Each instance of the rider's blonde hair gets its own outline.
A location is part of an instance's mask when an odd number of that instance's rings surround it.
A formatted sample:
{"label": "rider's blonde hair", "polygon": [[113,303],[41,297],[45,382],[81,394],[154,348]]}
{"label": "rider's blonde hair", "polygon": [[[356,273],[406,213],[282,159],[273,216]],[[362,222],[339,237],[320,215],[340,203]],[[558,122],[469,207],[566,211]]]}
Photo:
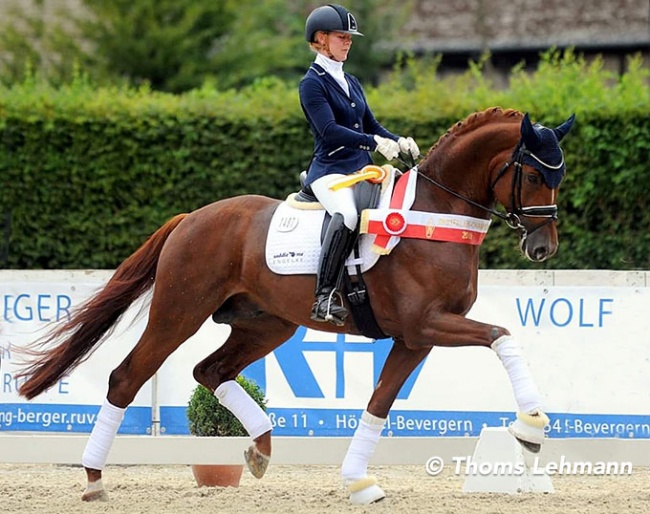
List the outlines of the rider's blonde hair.
{"label": "rider's blonde hair", "polygon": [[326,31],[320,30],[315,33],[314,37],[315,41],[309,43],[309,47],[313,52],[318,53],[324,52],[329,55],[329,46],[327,42],[322,44],[318,42],[318,35],[321,33],[327,35],[330,33]]}

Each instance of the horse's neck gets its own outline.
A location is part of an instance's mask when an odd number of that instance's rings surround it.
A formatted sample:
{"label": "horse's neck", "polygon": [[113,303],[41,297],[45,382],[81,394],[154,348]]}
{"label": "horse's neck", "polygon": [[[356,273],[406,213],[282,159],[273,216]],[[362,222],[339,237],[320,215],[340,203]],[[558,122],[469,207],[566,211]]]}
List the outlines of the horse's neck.
{"label": "horse's neck", "polygon": [[[419,206],[417,210],[425,210],[433,212],[450,213],[483,218],[488,218],[486,211],[473,206],[471,202],[490,208],[494,206],[494,195],[490,188],[486,175],[487,171],[483,173],[472,173],[476,167],[467,168],[465,174],[454,174],[453,170],[449,171],[447,166],[436,167],[433,162],[431,165],[419,168],[422,174],[432,179],[432,183],[424,178],[419,181],[416,201]],[[445,190],[445,187],[459,195],[457,196]]]}
{"label": "horse's neck", "polygon": [[441,185],[455,192],[470,202],[457,197],[425,179],[420,181],[418,203],[429,203],[433,212],[446,212],[484,218],[488,218],[489,214],[484,210],[472,205],[471,201],[487,208],[493,208],[496,200],[491,186],[496,168],[500,168],[507,160],[516,143],[514,134],[505,134],[503,130],[492,130],[488,127],[474,133],[468,133],[433,150],[419,167],[421,173]]}

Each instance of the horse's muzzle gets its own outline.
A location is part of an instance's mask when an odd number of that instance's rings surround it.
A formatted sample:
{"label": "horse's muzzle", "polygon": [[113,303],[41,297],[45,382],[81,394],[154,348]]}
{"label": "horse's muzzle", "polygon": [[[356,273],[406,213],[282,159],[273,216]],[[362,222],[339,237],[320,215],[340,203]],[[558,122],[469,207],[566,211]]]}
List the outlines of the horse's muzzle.
{"label": "horse's muzzle", "polygon": [[542,262],[556,254],[558,248],[557,233],[554,229],[554,225],[547,225],[542,229],[527,233],[524,231],[521,236],[520,243],[520,249],[523,255],[532,262]]}

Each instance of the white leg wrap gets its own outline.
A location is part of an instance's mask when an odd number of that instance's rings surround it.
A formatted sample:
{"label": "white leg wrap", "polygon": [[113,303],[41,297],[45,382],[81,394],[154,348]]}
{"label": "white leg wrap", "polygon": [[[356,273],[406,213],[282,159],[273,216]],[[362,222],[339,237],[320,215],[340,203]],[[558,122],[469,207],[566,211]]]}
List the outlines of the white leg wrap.
{"label": "white leg wrap", "polygon": [[538,390],[523,354],[520,346],[512,336],[508,335],[504,335],[492,343],[491,347],[498,355],[508,375],[513,389],[514,395],[520,411],[529,414],[533,413],[541,409],[542,405],[541,396]]}
{"label": "white leg wrap", "polygon": [[219,385],[214,393],[222,405],[232,412],[242,424],[251,437],[255,439],[261,435],[271,430],[272,426],[271,422],[267,414],[235,380],[230,380]]}
{"label": "white leg wrap", "polygon": [[341,474],[345,483],[349,483],[366,477],[368,464],[374,452],[377,445],[386,420],[372,415],[366,411],[364,411],[344,459],[341,470]]}
{"label": "white leg wrap", "polygon": [[117,432],[122,422],[126,409],[113,406],[106,398],[99,412],[97,419],[85,448],[82,458],[82,465],[87,468],[99,470],[103,470],[111,447]]}

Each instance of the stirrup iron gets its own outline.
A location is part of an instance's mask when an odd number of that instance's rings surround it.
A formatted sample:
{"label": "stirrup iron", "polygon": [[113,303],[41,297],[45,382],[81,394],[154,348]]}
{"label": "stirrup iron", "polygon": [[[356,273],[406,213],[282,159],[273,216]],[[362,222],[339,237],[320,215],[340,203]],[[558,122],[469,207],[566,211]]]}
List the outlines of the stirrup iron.
{"label": "stirrup iron", "polygon": [[[348,313],[346,308],[342,304],[342,298],[340,292],[333,290],[325,297],[326,293],[317,297],[312,308],[311,319],[320,322],[330,322],[337,326],[343,326]],[[340,303],[335,302],[335,295],[338,296]],[[333,306],[338,311],[335,316],[333,312]]]}
{"label": "stirrup iron", "polygon": [[[327,301],[327,308],[325,317],[325,321],[330,322],[341,327],[344,323],[344,321],[347,316],[347,311],[343,305],[343,299],[340,293],[335,289],[329,293]],[[341,312],[341,317],[335,317],[332,313],[332,307],[333,305],[340,308]],[[339,303],[335,302],[334,297],[338,295]],[[345,311],[345,314],[342,312]]]}

